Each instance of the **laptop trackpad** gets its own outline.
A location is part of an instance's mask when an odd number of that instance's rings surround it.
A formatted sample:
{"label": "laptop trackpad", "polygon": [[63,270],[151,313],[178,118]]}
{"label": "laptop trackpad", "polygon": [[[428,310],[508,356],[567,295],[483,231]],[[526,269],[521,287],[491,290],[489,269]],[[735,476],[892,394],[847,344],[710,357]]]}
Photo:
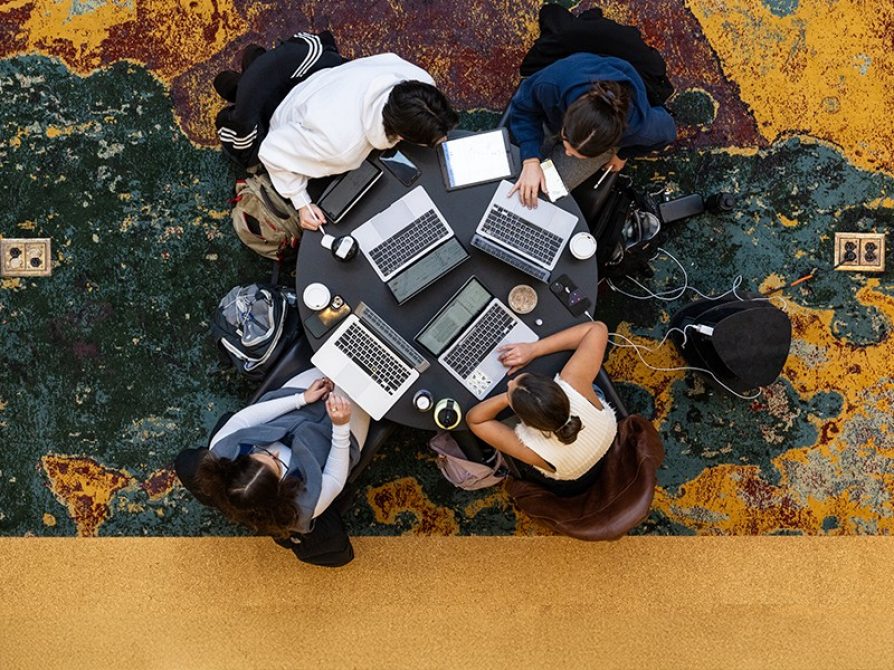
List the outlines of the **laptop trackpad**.
{"label": "laptop trackpad", "polygon": [[383,240],[389,238],[409,224],[414,218],[410,209],[403,200],[399,200],[373,220],[372,224],[375,231]]}

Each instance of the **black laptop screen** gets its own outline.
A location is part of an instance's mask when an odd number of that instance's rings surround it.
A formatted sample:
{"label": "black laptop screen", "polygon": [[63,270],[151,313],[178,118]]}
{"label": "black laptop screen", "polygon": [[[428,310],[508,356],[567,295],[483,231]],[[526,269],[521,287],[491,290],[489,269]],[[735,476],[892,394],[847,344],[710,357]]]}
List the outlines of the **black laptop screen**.
{"label": "black laptop screen", "polygon": [[466,327],[471,323],[492,300],[492,295],[474,276],[458,291],[438,313],[422,330],[416,337],[417,342],[435,356],[439,356]]}

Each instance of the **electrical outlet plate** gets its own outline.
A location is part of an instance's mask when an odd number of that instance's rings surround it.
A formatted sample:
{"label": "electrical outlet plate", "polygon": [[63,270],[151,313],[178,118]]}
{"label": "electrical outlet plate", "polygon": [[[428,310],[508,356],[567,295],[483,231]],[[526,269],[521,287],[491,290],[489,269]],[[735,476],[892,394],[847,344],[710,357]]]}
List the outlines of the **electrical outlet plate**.
{"label": "electrical outlet plate", "polygon": [[[834,266],[836,270],[843,271],[870,272],[885,272],[885,240],[884,233],[859,233],[835,232]],[[852,250],[857,254],[857,258],[853,261],[842,262],[848,250]]]}
{"label": "electrical outlet plate", "polygon": [[19,239],[14,238],[0,239],[0,276],[9,277],[51,276],[51,240],[47,238]]}

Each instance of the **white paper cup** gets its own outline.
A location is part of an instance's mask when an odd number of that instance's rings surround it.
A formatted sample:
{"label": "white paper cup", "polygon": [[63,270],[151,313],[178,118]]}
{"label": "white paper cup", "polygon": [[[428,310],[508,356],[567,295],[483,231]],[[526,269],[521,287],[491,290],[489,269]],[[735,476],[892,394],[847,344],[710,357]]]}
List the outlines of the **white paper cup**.
{"label": "white paper cup", "polygon": [[320,310],[327,306],[331,299],[331,294],[329,289],[321,283],[316,282],[308,285],[303,292],[303,301],[308,308],[314,310]]}
{"label": "white paper cup", "polygon": [[590,258],[596,253],[597,247],[597,243],[594,237],[589,232],[581,232],[574,235],[569,242],[569,248],[572,255],[579,260],[585,260]]}

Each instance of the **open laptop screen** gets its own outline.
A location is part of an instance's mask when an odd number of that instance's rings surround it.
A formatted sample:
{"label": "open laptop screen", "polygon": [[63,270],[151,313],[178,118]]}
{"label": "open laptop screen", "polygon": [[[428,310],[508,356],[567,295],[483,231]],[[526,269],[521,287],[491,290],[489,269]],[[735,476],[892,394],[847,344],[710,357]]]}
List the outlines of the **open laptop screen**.
{"label": "open laptop screen", "polygon": [[435,356],[439,356],[452,342],[481,312],[490,302],[493,298],[492,294],[473,276],[466,283],[428,323],[419,333],[416,337],[416,341]]}

